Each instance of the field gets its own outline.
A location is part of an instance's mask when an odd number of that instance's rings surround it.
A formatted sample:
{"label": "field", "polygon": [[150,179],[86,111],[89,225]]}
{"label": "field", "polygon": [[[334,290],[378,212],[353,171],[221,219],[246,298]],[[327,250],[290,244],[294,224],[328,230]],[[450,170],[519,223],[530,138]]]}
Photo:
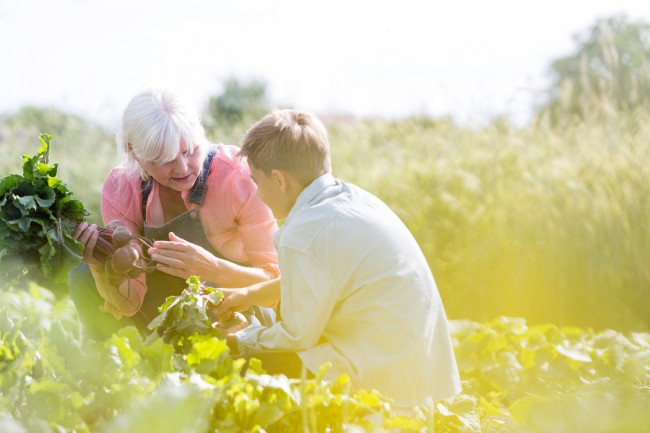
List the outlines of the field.
{"label": "field", "polygon": [[457,319],[489,320],[499,315],[523,317],[534,324],[549,323],[624,330],[650,330],[650,270],[646,265],[650,256],[648,184],[649,174],[650,130],[647,116],[633,120],[612,119],[610,123],[577,124],[556,131],[539,125],[517,131],[497,126],[479,131],[461,130],[448,122],[415,119],[391,123],[383,121],[343,124],[331,128],[335,175],[361,185],[384,199],[403,219],[417,238],[429,261],[450,316]]}
{"label": "field", "polygon": [[[338,119],[328,120],[335,175],[364,187],[386,201],[408,225],[426,254],[454,328],[453,337],[465,391],[451,402],[436,402],[405,418],[391,412],[389,403],[373,393],[350,393],[343,378],[335,384],[312,382],[293,383],[264,376],[240,377],[221,349],[201,340],[186,344],[195,355],[174,354],[175,348],[162,341],[144,341],[131,331],[96,344],[83,343],[70,301],[60,288],[8,287],[1,293],[0,310],[2,388],[0,430],[4,432],[43,431],[146,431],[138,426],[155,424],[160,432],[243,431],[357,431],[369,430],[435,431],[650,432],[650,261],[649,188],[650,115],[638,112],[633,116],[613,116],[597,122],[576,122],[554,129],[542,122],[518,130],[501,123],[479,130],[463,129],[444,119],[412,118],[398,121]],[[60,162],[60,176],[98,218],[100,186],[109,167],[118,160],[109,134],[78,119],[36,110],[3,120],[0,127],[1,173],[19,172],[21,153],[35,154],[40,131],[54,135],[51,160]],[[242,128],[209,132],[216,140],[237,144]]]}

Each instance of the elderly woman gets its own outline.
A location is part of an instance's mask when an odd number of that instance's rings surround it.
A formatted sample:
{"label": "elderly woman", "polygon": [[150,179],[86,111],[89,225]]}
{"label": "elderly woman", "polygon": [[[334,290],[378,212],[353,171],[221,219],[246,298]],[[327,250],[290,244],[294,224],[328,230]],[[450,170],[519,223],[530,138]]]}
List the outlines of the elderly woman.
{"label": "elderly woman", "polygon": [[158,308],[168,296],[180,294],[188,276],[197,275],[203,281],[222,287],[243,287],[278,277],[277,256],[272,241],[277,225],[270,209],[259,199],[246,162],[237,156],[238,147],[210,144],[206,138],[198,114],[177,95],[164,90],[150,90],[136,95],[126,107],[117,141],[126,160],[110,171],[102,189],[102,215],[104,224],[119,222],[133,233],[140,234],[155,242],[148,252],[156,264],[156,270],[113,285],[107,277],[103,263],[92,257],[99,231],[95,225],[81,224],[75,234],[76,239],[86,245],[83,264],[70,274],[70,294],[88,334],[96,338],[103,338],[121,326],[133,324],[142,328],[158,313]]}

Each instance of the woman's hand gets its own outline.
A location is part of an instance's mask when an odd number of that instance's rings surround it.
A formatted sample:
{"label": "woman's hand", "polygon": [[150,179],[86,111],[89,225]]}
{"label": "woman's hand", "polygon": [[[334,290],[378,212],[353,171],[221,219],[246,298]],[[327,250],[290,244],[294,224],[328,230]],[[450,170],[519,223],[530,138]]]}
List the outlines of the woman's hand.
{"label": "woman's hand", "polygon": [[103,270],[103,263],[92,255],[96,245],[99,234],[96,224],[89,224],[84,221],[77,225],[73,235],[74,239],[81,243],[85,246],[83,253],[83,262],[87,263],[99,269],[101,267]]}
{"label": "woman's hand", "polygon": [[189,242],[177,236],[173,233],[169,233],[169,237],[170,241],[155,241],[153,247],[147,250],[153,260],[157,262],[157,269],[162,272],[185,279],[193,275],[199,276],[202,280],[211,281],[217,283],[215,276],[226,261],[219,259],[205,249],[199,246]]}

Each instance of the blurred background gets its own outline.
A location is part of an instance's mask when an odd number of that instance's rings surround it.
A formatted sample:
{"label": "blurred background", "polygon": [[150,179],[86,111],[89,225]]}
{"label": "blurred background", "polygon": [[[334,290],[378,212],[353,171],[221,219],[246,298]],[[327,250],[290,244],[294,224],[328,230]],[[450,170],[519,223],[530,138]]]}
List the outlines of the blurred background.
{"label": "blurred background", "polygon": [[180,89],[195,101],[212,141],[237,144],[250,124],[273,107],[294,107],[313,111],[328,124],[336,176],[360,185],[385,200],[407,224],[425,252],[451,319],[488,320],[501,315],[524,317],[528,322],[650,331],[649,153],[650,143],[650,3],[639,1],[546,2],[540,3],[466,0],[437,5],[411,0],[396,2],[293,1],[261,2],[176,1],[28,0],[19,3],[0,0],[0,176],[20,171],[22,153],[36,154],[39,131],[54,135],[50,160],[60,162],[60,176],[93,213],[89,219],[100,222],[99,195],[107,170],[119,160],[113,143],[122,110],[136,92],[153,83]]}

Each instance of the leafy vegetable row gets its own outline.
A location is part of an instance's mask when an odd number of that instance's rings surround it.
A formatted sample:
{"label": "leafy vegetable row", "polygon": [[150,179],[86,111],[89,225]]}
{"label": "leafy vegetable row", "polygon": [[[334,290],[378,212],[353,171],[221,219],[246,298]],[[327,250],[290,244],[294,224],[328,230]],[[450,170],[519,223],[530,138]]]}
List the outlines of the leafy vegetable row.
{"label": "leafy vegetable row", "polygon": [[138,431],[155,431],[159,433],[202,432],[419,432],[568,432],[584,431],[628,433],[646,431],[650,421],[650,335],[643,333],[624,334],[611,330],[602,331],[546,325],[528,326],[523,319],[502,317],[487,323],[452,321],[452,335],[464,389],[462,393],[450,401],[433,402],[407,415],[394,410],[389,400],[372,390],[352,390],[349,377],[343,376],[332,382],[324,381],[319,373],[315,379],[298,380],[264,374],[262,365],[254,361],[243,375],[241,360],[232,360],[225,342],[211,326],[205,305],[219,300],[219,292],[204,287],[193,277],[182,296],[170,298],[153,324],[151,336],[143,337],[133,328],[126,328],[104,341],[83,341],[70,299],[57,301],[50,291],[34,286],[28,291],[7,289],[0,292],[0,430],[6,433],[35,431],[124,433]]}

